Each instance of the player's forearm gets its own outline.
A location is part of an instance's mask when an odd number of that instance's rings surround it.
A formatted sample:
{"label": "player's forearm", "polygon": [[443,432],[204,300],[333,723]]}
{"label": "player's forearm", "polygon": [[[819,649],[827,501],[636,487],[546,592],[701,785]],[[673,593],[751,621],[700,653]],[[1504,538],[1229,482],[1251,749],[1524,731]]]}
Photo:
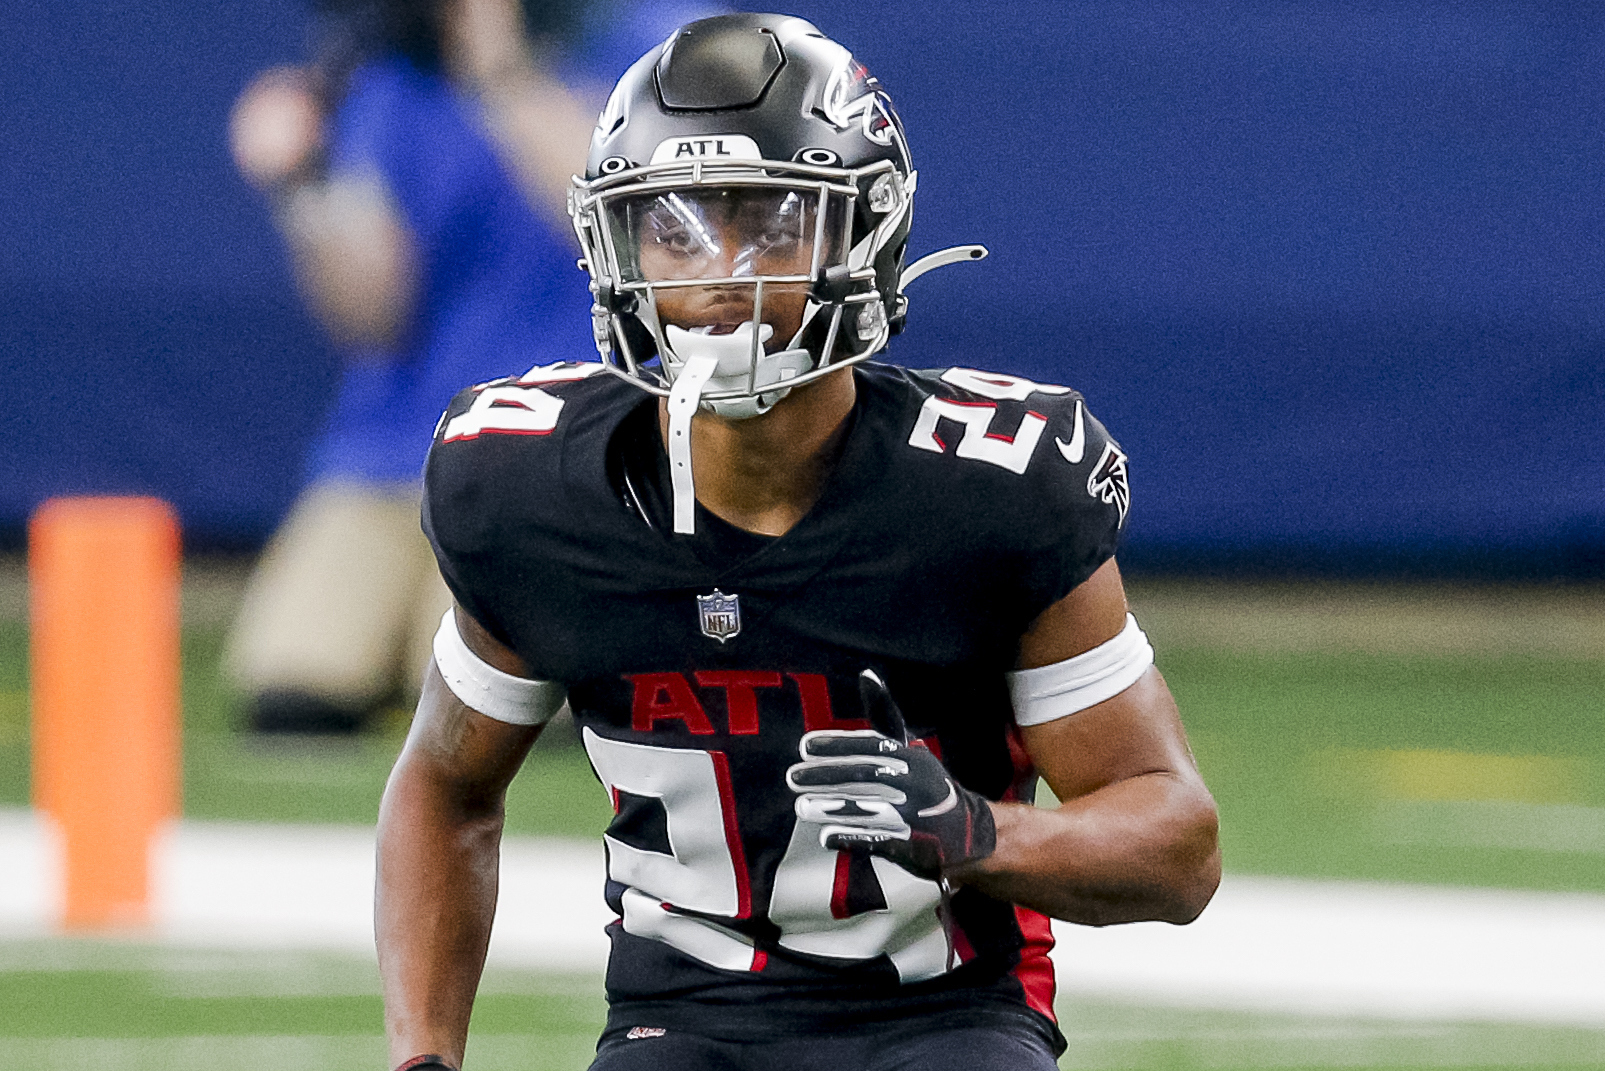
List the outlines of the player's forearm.
{"label": "player's forearm", "polygon": [[422,1053],[438,1053],[461,1065],[474,996],[479,982],[495,908],[502,810],[498,802],[469,805],[422,761],[404,756],[388,784],[380,812],[375,923],[392,1065]]}
{"label": "player's forearm", "polygon": [[998,833],[995,853],[955,877],[992,895],[1068,921],[1091,925],[1152,920],[1185,923],[1198,916],[1213,894],[1220,876],[1216,808],[1201,781],[1169,772],[1157,772],[1121,781],[1050,810],[1017,804],[993,804]]}
{"label": "player's forearm", "polygon": [[293,185],[277,195],[279,224],[290,246],[298,284],[316,316],[336,340],[345,344],[383,347],[395,345],[405,333],[416,298],[418,269],[412,239],[382,185],[375,179],[335,178]]}

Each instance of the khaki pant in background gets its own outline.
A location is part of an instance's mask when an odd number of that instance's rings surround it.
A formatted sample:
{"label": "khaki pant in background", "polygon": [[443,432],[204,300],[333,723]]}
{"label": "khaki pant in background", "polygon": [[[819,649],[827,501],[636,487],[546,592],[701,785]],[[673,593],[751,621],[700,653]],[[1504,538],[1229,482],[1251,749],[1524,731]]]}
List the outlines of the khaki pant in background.
{"label": "khaki pant in background", "polygon": [[451,600],[419,524],[420,494],[411,484],[389,487],[324,481],[305,490],[267,546],[247,586],[225,653],[225,668],[239,688],[255,697],[270,692],[296,692],[352,709],[367,709],[398,696],[405,702],[416,698],[429,657],[432,638]]}

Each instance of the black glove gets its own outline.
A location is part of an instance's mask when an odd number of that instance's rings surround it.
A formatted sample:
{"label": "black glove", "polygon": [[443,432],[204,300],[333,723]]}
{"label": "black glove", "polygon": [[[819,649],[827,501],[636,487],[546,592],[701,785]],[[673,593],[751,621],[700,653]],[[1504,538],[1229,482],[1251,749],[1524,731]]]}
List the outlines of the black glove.
{"label": "black glove", "polygon": [[831,850],[862,848],[891,860],[918,877],[936,881],[957,866],[987,857],[995,848],[996,832],[992,812],[984,797],[957,784],[929,749],[908,744],[902,716],[880,678],[868,670],[860,676],[860,693],[873,730],[821,730],[805,733],[800,744],[803,761],[787,771],[787,784],[799,794],[795,807],[798,820],[821,823],[820,844]]}

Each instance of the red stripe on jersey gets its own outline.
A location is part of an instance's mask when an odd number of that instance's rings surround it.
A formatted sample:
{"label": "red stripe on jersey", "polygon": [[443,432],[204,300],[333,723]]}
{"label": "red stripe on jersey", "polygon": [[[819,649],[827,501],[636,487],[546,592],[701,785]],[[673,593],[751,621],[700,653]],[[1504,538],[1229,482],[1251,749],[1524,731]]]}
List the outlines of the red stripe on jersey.
{"label": "red stripe on jersey", "polygon": [[750,967],[751,972],[761,972],[767,967],[767,953],[760,949],[755,949]]}
{"label": "red stripe on jersey", "polygon": [[836,861],[830,907],[832,918],[839,920],[849,918],[848,899],[850,876],[850,853],[846,851],[838,851]]}
{"label": "red stripe on jersey", "polygon": [[1008,748],[1014,777],[1002,797],[1003,801],[1020,801],[1024,797],[1023,789],[1034,782],[1037,775],[1033,762],[1024,747],[1019,727],[1011,724],[1006,735],[1006,741]]}
{"label": "red stripe on jersey", "polygon": [[732,783],[728,759],[723,751],[710,751],[718,787],[727,843],[738,888],[738,909],[735,917],[741,919],[749,918],[751,914],[751,900],[748,870],[736,817]]}
{"label": "red stripe on jersey", "polygon": [[1010,972],[1021,985],[1028,1006],[1057,1022],[1053,1009],[1056,993],[1056,978],[1049,954],[1055,943],[1048,917],[1038,912],[1016,905],[1014,909],[1015,917],[1024,941],[1019,962]]}
{"label": "red stripe on jersey", "polygon": [[[559,378],[544,378],[535,373],[543,370],[538,369],[519,377],[516,381],[519,385],[540,387],[557,385],[576,382],[589,378],[592,373],[586,373],[563,376]],[[479,391],[488,386],[498,385],[511,381],[511,376],[506,379],[475,386],[474,390]]]}
{"label": "red stripe on jersey", "polygon": [[[455,435],[441,439],[443,444],[464,441],[470,441],[486,435],[540,436],[550,435],[553,429],[547,429],[541,430],[531,429],[484,428],[477,432]],[[490,408],[519,408],[515,406],[493,406]]]}
{"label": "red stripe on jersey", "polygon": [[[1053,1008],[1056,991],[1056,981],[1053,964],[1048,954],[1055,945],[1048,916],[1016,905],[1014,912],[1023,940],[1019,963],[1011,972],[1020,984],[1028,1005],[1056,1022]],[[1018,725],[1010,725],[1006,737],[1015,778],[1002,796],[1004,801],[1021,800],[1024,788],[1035,780],[1037,773],[1024,745]]]}

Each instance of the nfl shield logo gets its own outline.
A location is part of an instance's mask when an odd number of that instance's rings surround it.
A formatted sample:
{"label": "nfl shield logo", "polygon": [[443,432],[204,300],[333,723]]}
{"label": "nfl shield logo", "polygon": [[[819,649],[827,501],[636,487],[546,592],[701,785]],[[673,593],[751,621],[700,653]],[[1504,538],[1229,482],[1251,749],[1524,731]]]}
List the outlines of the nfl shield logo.
{"label": "nfl shield logo", "polygon": [[716,588],[712,594],[704,596],[696,596],[702,634],[723,643],[740,633],[741,626],[738,596],[724,594]]}

